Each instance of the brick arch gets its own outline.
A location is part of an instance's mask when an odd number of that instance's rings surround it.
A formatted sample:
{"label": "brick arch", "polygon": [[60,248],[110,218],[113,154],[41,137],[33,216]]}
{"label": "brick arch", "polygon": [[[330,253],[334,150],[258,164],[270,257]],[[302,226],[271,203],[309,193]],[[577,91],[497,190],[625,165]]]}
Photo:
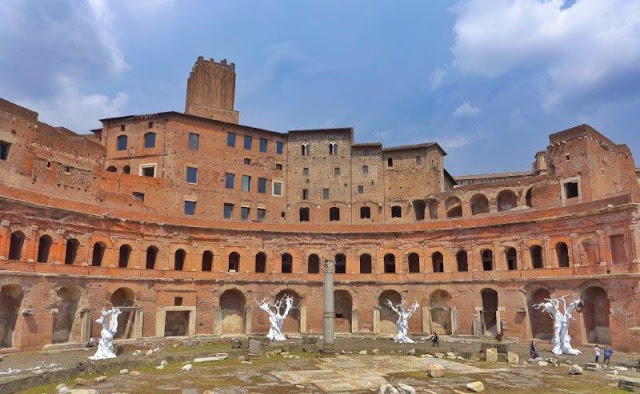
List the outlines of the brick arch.
{"label": "brick arch", "polygon": [[583,282],[578,286],[577,286],[573,292],[573,296],[577,299],[584,291],[590,287],[600,287],[606,291],[608,299],[612,302],[616,300],[612,297],[612,293],[608,285],[601,281],[597,279],[592,279]]}
{"label": "brick arch", "polygon": [[432,247],[428,247],[426,251],[424,260],[425,272],[434,273],[433,258],[434,253],[438,253],[438,252],[442,254],[443,272],[447,272],[448,264],[447,257],[449,254],[446,247],[442,246],[436,246]]}
{"label": "brick arch", "polygon": [[403,250],[402,259],[402,268],[403,272],[408,273],[410,272],[409,267],[410,269],[409,262],[409,257],[412,253],[416,253],[418,255],[419,259],[418,272],[424,272],[424,268],[425,256],[424,250],[418,247],[412,247],[407,249]]}
{"label": "brick arch", "polygon": [[[601,252],[599,243],[597,237],[586,236],[584,237],[580,237],[575,241],[579,243],[578,244],[579,256],[576,256],[576,260],[582,265],[593,266],[597,265],[601,260]],[[585,243],[588,243],[593,249],[589,250],[585,249]]]}
{"label": "brick arch", "polygon": [[93,245],[97,242],[101,242],[106,246],[107,250],[112,249],[113,249],[113,242],[111,238],[107,236],[93,234],[93,235],[89,236],[89,237],[87,241],[91,248],[93,248]]}

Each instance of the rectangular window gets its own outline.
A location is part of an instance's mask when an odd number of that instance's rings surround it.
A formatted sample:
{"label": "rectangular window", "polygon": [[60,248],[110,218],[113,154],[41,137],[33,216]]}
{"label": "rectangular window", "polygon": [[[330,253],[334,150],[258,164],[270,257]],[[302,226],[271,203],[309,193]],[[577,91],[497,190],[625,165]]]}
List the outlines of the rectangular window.
{"label": "rectangular window", "polygon": [[369,169],[367,165],[363,165],[362,168],[362,172],[363,174],[367,174],[369,173]]}
{"label": "rectangular window", "polygon": [[281,196],[282,194],[282,184],[281,182],[273,181],[273,195],[276,196]]}
{"label": "rectangular window", "polygon": [[262,222],[263,221],[265,220],[266,214],[266,209],[264,208],[258,208],[257,211],[257,220]]}
{"label": "rectangular window", "polygon": [[198,168],[192,167],[187,167],[186,175],[186,179],[187,183],[197,184],[198,180]]}
{"label": "rectangular window", "polygon": [[134,197],[139,199],[140,201],[144,202],[145,194],[140,192],[134,192],[132,193]]}
{"label": "rectangular window", "polygon": [[323,199],[329,199],[329,188],[324,188],[323,191]]}
{"label": "rectangular window", "polygon": [[156,164],[150,164],[148,165],[141,165],[140,168],[139,174],[140,176],[151,177],[155,177]]}
{"label": "rectangular window", "polygon": [[419,155],[415,157],[416,163],[416,165],[421,165],[422,163],[422,156],[419,156]]}
{"label": "rectangular window", "polygon": [[303,189],[302,192],[302,198],[303,200],[307,200],[308,198],[309,193],[308,189]]}
{"label": "rectangular window", "polygon": [[188,136],[188,149],[191,150],[197,151],[199,148],[199,134],[193,133],[190,132]]}
{"label": "rectangular window", "polygon": [[244,157],[243,162],[246,165],[250,165],[251,163],[251,159],[249,158],[245,158]]}
{"label": "rectangular window", "polygon": [[369,150],[367,149],[363,149],[362,154],[364,156],[369,156]]}
{"label": "rectangular window", "polygon": [[231,132],[228,132],[227,135],[227,146],[231,147],[235,147],[236,138],[236,134]]}
{"label": "rectangular window", "polygon": [[340,175],[340,169],[341,168],[338,167],[334,168],[334,175]]}
{"label": "rectangular window", "polygon": [[276,170],[281,170],[283,169],[283,165],[280,163],[276,163],[275,166]]}
{"label": "rectangular window", "polygon": [[264,138],[260,138],[259,147],[259,151],[262,152],[267,152],[268,144],[268,140]]}
{"label": "rectangular window", "polygon": [[567,199],[570,198],[578,197],[579,193],[578,182],[568,182],[564,184],[565,191],[565,195]]}
{"label": "rectangular window", "polygon": [[284,146],[283,142],[279,141],[277,141],[276,144],[276,153],[279,154],[283,154],[283,146]]}
{"label": "rectangular window", "polygon": [[308,176],[309,174],[309,168],[303,168],[303,176]]}
{"label": "rectangular window", "polygon": [[358,193],[360,193],[360,194],[364,193],[364,187],[362,186],[358,186],[357,189]]}
{"label": "rectangular window", "polygon": [[244,221],[248,221],[249,219],[250,211],[250,207],[243,207],[245,206],[241,207],[241,220]]}
{"label": "rectangular window", "polygon": [[234,189],[235,175],[231,173],[226,173],[225,176],[225,187],[228,189]]}
{"label": "rectangular window", "polygon": [[242,190],[246,192],[249,192],[251,187],[251,176],[245,175],[243,175],[242,178]]}
{"label": "rectangular window", "polygon": [[244,149],[249,150],[252,148],[252,137],[250,136],[245,135],[244,138]]}
{"label": "rectangular window", "polygon": [[154,123],[153,121],[149,121],[148,124],[148,128],[153,128]]}
{"label": "rectangular window", "polygon": [[194,201],[185,201],[184,204],[184,213],[187,215],[195,215],[196,202]]}
{"label": "rectangular window", "polygon": [[267,191],[267,179],[262,177],[259,177],[258,180],[258,193],[266,193]]}
{"label": "rectangular window", "polygon": [[9,152],[9,149],[11,144],[7,142],[3,141],[0,141],[0,160],[7,160]]}
{"label": "rectangular window", "polygon": [[233,204],[225,203],[223,207],[224,210],[223,213],[225,219],[232,219],[234,206]]}

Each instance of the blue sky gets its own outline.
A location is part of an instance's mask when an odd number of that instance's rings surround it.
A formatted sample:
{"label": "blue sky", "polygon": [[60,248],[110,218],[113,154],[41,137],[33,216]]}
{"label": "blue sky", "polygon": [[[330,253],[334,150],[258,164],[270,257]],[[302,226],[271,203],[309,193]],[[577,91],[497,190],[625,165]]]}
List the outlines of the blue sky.
{"label": "blue sky", "polygon": [[170,110],[184,111],[185,86],[189,71],[198,55],[235,62],[237,75],[236,107],[244,124],[279,131],[304,128],[354,126],[358,142],[380,141],[387,146],[437,140],[447,151],[446,168],[454,174],[528,170],[536,151],[547,148],[547,134],[587,122],[615,141],[628,144],[637,157],[640,150],[640,3],[636,0],[575,0],[345,1],[311,1],[79,0],[5,0],[0,18],[0,96],[38,111],[43,121],[82,133],[99,126],[98,118]]}

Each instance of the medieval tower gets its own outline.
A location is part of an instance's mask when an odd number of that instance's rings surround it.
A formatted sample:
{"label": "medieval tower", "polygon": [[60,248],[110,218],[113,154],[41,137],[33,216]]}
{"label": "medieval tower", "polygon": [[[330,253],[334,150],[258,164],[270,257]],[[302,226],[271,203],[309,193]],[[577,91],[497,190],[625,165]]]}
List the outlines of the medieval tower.
{"label": "medieval tower", "polygon": [[239,112],[234,110],[235,90],[235,84],[236,76],[234,63],[227,64],[227,60],[223,59],[221,62],[217,62],[213,59],[205,60],[203,56],[199,56],[188,78],[185,111],[186,114],[209,118],[231,123],[239,123]]}

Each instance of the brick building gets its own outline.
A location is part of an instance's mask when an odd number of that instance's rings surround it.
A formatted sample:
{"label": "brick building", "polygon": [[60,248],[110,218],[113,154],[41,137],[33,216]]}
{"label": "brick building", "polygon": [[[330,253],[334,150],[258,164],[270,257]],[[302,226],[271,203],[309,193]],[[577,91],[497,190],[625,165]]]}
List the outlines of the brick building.
{"label": "brick building", "polygon": [[189,78],[185,110],[102,119],[103,127],[85,136],[41,122],[35,112],[0,98],[0,352],[77,346],[100,334],[95,319],[103,307],[113,305],[123,308],[118,338],[262,333],[268,330],[267,316],[255,307],[258,301],[286,293],[295,296],[297,306],[284,328],[291,333],[322,332],[322,260],[336,259],[336,321],[338,333],[389,334],[395,332],[395,316],[383,305],[386,300],[419,300],[422,309],[409,323],[412,332],[492,336],[499,331],[522,340],[551,338],[551,319],[531,306],[549,296],[579,296],[586,302],[570,330],[576,344],[603,343],[625,351],[638,345],[628,329],[640,325],[638,313],[640,246],[638,176],[631,152],[585,124],[550,135],[548,148],[536,153],[532,171],[452,177],[444,167],[445,152],[436,142],[386,148],[379,143],[355,143],[352,128],[274,131],[241,125],[235,107],[235,65],[198,58]]}

